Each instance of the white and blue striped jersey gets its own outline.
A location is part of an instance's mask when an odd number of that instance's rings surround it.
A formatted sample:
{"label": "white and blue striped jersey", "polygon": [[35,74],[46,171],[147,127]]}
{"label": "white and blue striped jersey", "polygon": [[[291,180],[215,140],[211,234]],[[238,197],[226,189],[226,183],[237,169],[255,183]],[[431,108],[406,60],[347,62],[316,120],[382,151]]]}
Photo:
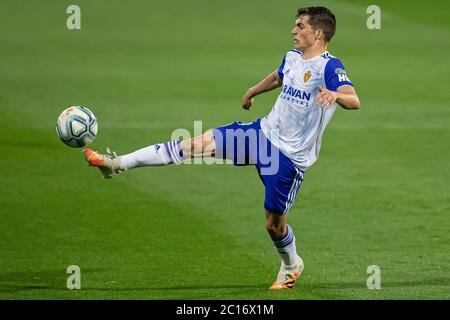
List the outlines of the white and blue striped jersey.
{"label": "white and blue striped jersey", "polygon": [[320,150],[322,135],[336,108],[336,104],[328,108],[321,108],[315,101],[319,86],[335,92],[340,86],[347,85],[353,86],[348,77],[344,66],[339,60],[327,52],[308,60],[303,59],[302,53],[296,50],[291,50],[286,53],[278,70],[278,74],[282,80],[282,89],[269,115],[261,119],[261,128],[268,139],[287,156],[291,159],[298,168],[304,171],[316,161]]}

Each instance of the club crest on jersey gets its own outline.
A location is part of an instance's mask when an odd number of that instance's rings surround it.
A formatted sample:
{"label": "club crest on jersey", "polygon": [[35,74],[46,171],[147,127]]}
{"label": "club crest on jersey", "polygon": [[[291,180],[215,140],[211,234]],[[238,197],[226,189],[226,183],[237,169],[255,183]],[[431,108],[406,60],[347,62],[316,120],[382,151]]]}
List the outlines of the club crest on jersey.
{"label": "club crest on jersey", "polygon": [[311,71],[307,71],[304,75],[304,83],[305,83],[310,79],[312,74]]}

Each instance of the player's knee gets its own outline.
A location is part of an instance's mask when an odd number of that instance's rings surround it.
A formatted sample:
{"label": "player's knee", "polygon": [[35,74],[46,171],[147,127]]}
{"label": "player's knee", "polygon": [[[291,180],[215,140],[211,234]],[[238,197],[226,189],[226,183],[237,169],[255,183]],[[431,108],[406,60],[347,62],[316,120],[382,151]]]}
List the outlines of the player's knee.
{"label": "player's knee", "polygon": [[212,130],[209,130],[205,132],[205,133],[202,137],[202,144],[203,152],[214,155],[216,150],[216,146],[214,138],[214,135]]}
{"label": "player's knee", "polygon": [[268,219],[267,221],[266,219],[266,229],[269,234],[272,238],[280,238],[285,234],[286,230],[286,226],[285,224],[278,221],[276,221]]}
{"label": "player's knee", "polygon": [[192,158],[195,157],[196,153],[201,153],[202,148],[202,144],[200,140],[200,143],[198,138],[194,138],[182,141],[181,145],[183,152],[184,155]]}
{"label": "player's knee", "polygon": [[201,143],[199,146],[198,139],[193,138],[195,139],[191,139],[190,144],[190,154],[192,159],[195,156],[196,152],[196,151],[201,150]]}

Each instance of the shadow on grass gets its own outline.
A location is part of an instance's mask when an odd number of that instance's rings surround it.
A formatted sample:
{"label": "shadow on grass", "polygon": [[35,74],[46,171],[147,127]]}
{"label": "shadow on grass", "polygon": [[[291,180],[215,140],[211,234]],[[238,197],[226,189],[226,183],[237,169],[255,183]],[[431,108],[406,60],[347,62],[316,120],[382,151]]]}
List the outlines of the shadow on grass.
{"label": "shadow on grass", "polygon": [[[134,291],[138,292],[147,291],[145,292],[158,291],[173,291],[196,290],[207,290],[234,289],[239,290],[246,289],[253,290],[257,289],[266,290],[268,286],[254,285],[227,285],[197,286],[187,286],[165,287],[152,287],[150,284],[149,287],[113,287],[115,286],[107,287],[82,287],[82,291],[90,291],[119,292],[121,291],[126,292],[130,292]],[[0,283],[0,292],[7,293],[31,290],[67,290],[64,286],[44,285],[22,284],[12,284],[10,283],[6,284]]]}
{"label": "shadow on grass", "polygon": [[[60,270],[43,270],[45,271],[22,272],[8,272],[0,273],[0,293],[14,293],[22,291],[68,290],[66,287],[66,282],[69,275]],[[82,279],[82,291],[119,292],[136,292],[171,291],[196,290],[206,290],[210,289],[215,290],[228,290],[232,289],[237,290],[250,290],[267,289],[267,285],[247,284],[216,284],[208,285],[205,283],[200,283],[197,285],[157,286],[153,286],[150,280],[147,287],[123,287],[123,285],[109,284],[105,280],[106,286],[83,286],[83,277]],[[103,269],[83,269],[83,274],[99,272],[103,272]]]}
{"label": "shadow on grass", "polygon": [[[8,272],[0,273],[0,292],[5,294],[26,291],[42,292],[51,290],[66,291],[66,283],[68,275],[64,271],[58,270],[43,270],[45,271],[22,272]],[[267,283],[259,284],[214,284],[208,285],[204,283],[200,283],[197,285],[188,284],[161,286],[149,281],[147,286],[143,287],[138,287],[131,285],[127,287],[122,284],[116,284],[105,281],[103,286],[83,286],[82,280],[82,292],[164,292],[217,290],[242,291],[265,291],[269,288]],[[341,290],[355,290],[366,289],[365,278],[359,281],[325,282],[315,282],[311,280],[303,280],[301,279],[295,289],[308,292],[314,291]],[[438,286],[443,287],[450,286],[450,279],[446,277],[437,278],[404,280],[396,281],[386,280],[381,282],[381,288],[387,288],[417,287]],[[83,271],[89,273],[103,272],[105,269],[84,269]]]}
{"label": "shadow on grass", "polygon": [[[57,290],[66,289],[67,278],[70,274],[66,274],[64,269],[60,270],[44,270],[25,272],[24,271],[18,272],[6,272],[0,273],[0,293],[11,293],[32,290]],[[105,271],[103,269],[83,269],[83,272],[92,273]]]}
{"label": "shadow on grass", "polygon": [[[412,287],[442,286],[450,286],[450,278],[446,277],[439,277],[441,278],[417,279],[396,281],[386,280],[381,279],[381,288],[389,288]],[[367,289],[365,279],[360,280],[362,281],[356,282],[357,281],[349,282],[305,282],[301,283],[301,287],[307,290],[328,290],[351,289]]]}
{"label": "shadow on grass", "polygon": [[267,289],[267,286],[255,285],[211,285],[207,286],[203,285],[194,286],[190,285],[186,286],[176,286],[156,287],[149,285],[149,287],[143,288],[117,288],[113,287],[103,288],[86,288],[86,290],[99,291],[158,291],[172,291],[195,290],[205,290],[212,289],[210,290],[230,289],[234,289],[238,290],[247,289],[251,290],[260,289]]}

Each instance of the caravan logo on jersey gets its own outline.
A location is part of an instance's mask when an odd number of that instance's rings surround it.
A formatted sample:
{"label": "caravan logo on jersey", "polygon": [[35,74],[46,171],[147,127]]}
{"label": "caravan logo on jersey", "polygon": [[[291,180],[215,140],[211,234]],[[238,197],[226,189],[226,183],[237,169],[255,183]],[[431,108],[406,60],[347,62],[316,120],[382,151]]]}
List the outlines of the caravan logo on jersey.
{"label": "caravan logo on jersey", "polygon": [[306,92],[296,88],[288,86],[289,85],[283,85],[282,90],[280,94],[280,98],[285,100],[285,101],[293,103],[299,106],[308,107],[309,102],[311,98],[311,92]]}
{"label": "caravan logo on jersey", "polygon": [[304,83],[309,82],[307,81],[311,78],[312,74],[311,71],[307,71],[304,75]]}
{"label": "caravan logo on jersey", "polygon": [[302,91],[293,87],[291,87],[287,85],[283,85],[282,92],[282,94],[303,100],[309,101],[311,96],[311,93],[309,92]]}

